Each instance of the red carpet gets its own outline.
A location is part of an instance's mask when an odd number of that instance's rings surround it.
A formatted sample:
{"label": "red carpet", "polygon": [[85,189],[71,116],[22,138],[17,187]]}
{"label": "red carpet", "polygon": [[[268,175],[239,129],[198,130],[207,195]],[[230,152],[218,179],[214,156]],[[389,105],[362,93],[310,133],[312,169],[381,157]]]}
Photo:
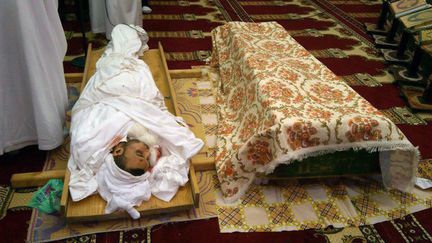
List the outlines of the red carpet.
{"label": "red carpet", "polygon": [[[274,1],[267,0],[255,1],[238,0],[188,1],[176,1],[149,1],[154,12],[144,16],[143,24],[150,36],[150,47],[155,48],[160,40],[165,50],[170,69],[188,68],[194,65],[203,65],[205,59],[209,57],[211,48],[210,30],[226,21],[242,21],[255,22],[275,20],[285,27],[294,38],[334,72],[338,75],[348,78],[362,72],[377,78],[385,72],[387,66],[376,57],[377,53],[363,27],[363,22],[376,22],[380,7],[379,1],[352,0],[348,1],[334,0],[321,0],[301,1],[302,5],[295,4],[301,2],[296,0]],[[331,228],[324,232],[311,230],[294,232],[268,233],[244,233],[220,234],[216,219],[188,222],[157,226],[151,230],[152,242],[326,242],[330,241],[331,235],[340,231]],[[431,242],[432,226],[432,208],[401,219],[369,226],[361,227],[362,237],[354,237],[346,236],[346,242]],[[45,154],[30,146],[18,154],[0,156],[0,184],[7,184],[12,173],[41,170]],[[6,217],[0,220],[0,228],[1,242],[21,242],[26,238],[27,222],[30,218],[31,210],[8,211]],[[354,89],[379,109],[386,109],[397,106],[406,106],[400,97],[397,87],[391,84],[385,84],[379,87],[353,86]],[[147,233],[144,229],[126,232],[104,233],[72,239],[66,242],[146,242]],[[414,145],[419,146],[423,158],[432,158],[432,145],[428,140],[432,135],[432,123],[425,126],[401,125],[399,126]],[[83,54],[82,40],[79,36],[79,25],[72,15],[68,15],[68,20],[64,24],[65,31],[75,31],[74,36],[68,39],[69,46],[67,55],[72,56]],[[65,61],[65,72],[82,72],[82,70],[73,66],[70,61]],[[364,56],[351,53],[356,47],[369,55]],[[101,46],[99,38],[91,41],[97,46]],[[90,29],[86,22],[86,30]],[[69,12],[74,10],[69,6]]]}

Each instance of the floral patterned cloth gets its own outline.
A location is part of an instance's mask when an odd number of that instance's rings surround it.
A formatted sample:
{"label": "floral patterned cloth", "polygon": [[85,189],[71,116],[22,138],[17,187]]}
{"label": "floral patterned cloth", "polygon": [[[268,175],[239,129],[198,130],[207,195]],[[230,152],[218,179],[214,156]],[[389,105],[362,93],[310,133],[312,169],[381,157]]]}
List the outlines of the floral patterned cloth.
{"label": "floral patterned cloth", "polygon": [[212,30],[213,48],[212,65],[219,68],[220,79],[217,100],[219,107],[218,118],[219,122],[217,143],[216,166],[223,195],[227,202],[233,202],[242,196],[255,177],[256,172],[271,173],[278,164],[287,163],[308,157],[336,151],[351,149],[365,149],[369,151],[381,151],[400,150],[397,155],[385,154],[379,158],[389,161],[396,158],[396,166],[388,167],[391,175],[384,175],[384,182],[389,186],[395,187],[394,178],[410,184],[415,173],[418,159],[417,150],[391,121],[347,85],[292,38],[283,27],[274,22],[260,23],[248,23],[232,22]]}

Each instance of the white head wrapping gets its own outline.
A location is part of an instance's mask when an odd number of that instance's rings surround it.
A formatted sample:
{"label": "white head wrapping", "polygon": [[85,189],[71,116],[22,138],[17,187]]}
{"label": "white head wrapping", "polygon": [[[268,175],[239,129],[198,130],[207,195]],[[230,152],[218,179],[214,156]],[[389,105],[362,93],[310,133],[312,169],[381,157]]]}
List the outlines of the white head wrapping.
{"label": "white head wrapping", "polygon": [[136,219],[140,217],[139,212],[133,207],[141,205],[142,201],[146,201],[150,199],[151,195],[151,187],[148,179],[150,175],[148,172],[140,176],[134,176],[118,168],[113,159],[112,156],[108,156],[97,174],[98,188],[99,193],[103,199],[107,201],[107,204],[105,210],[106,213],[112,213],[117,210],[122,209],[129,213],[132,218]]}

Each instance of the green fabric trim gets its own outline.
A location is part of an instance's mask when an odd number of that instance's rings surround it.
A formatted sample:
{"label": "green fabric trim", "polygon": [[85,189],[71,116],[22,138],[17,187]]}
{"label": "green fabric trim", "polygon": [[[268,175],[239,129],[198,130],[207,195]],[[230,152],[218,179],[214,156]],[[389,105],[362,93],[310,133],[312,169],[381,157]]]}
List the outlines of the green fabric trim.
{"label": "green fabric trim", "polygon": [[60,201],[62,193],[63,185],[63,181],[59,179],[50,179],[47,184],[46,184],[35,193],[32,198],[28,206],[39,210],[45,213],[54,213],[60,211]]}
{"label": "green fabric trim", "polygon": [[372,153],[362,150],[357,151],[351,150],[343,151],[307,158],[301,161],[296,161],[288,165],[279,165],[269,177],[323,177],[347,175],[369,174],[380,173],[379,158],[379,153],[377,152]]}

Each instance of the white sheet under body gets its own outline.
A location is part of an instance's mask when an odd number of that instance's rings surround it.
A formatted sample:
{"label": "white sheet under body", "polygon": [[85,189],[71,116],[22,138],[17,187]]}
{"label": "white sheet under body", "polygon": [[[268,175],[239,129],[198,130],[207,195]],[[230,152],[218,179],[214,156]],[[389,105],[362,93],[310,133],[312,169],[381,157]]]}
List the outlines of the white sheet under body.
{"label": "white sheet under body", "polygon": [[[99,190],[105,192],[112,191],[112,197],[106,196],[107,199],[121,201],[113,198],[120,194],[114,191],[123,191],[129,194],[130,203],[136,205],[135,201],[146,197],[148,191],[135,192],[132,196],[127,186],[125,187],[120,183],[118,188],[104,188],[106,183],[97,182],[97,175],[105,165],[113,161],[110,149],[115,145],[114,141],[127,135],[128,129],[137,122],[159,137],[159,144],[163,150],[163,155],[151,172],[150,188],[153,194],[163,200],[168,201],[174,196],[179,187],[187,182],[188,174],[188,159],[198,152],[203,145],[202,141],[196,138],[188,128],[179,124],[180,118],[176,117],[166,110],[162,96],[156,86],[148,67],[143,61],[136,58],[135,54],[142,45],[136,41],[133,28],[126,27],[113,30],[113,41],[107,48],[106,52],[96,64],[96,73],[92,77],[72,110],[71,135],[71,156],[68,163],[68,167],[71,172],[69,187],[73,201],[77,201],[83,199]],[[123,210],[131,212],[129,206]],[[125,204],[120,202],[120,209]],[[110,176],[116,176],[111,172]],[[111,206],[107,212],[111,212]],[[131,214],[134,218],[137,214]]]}

